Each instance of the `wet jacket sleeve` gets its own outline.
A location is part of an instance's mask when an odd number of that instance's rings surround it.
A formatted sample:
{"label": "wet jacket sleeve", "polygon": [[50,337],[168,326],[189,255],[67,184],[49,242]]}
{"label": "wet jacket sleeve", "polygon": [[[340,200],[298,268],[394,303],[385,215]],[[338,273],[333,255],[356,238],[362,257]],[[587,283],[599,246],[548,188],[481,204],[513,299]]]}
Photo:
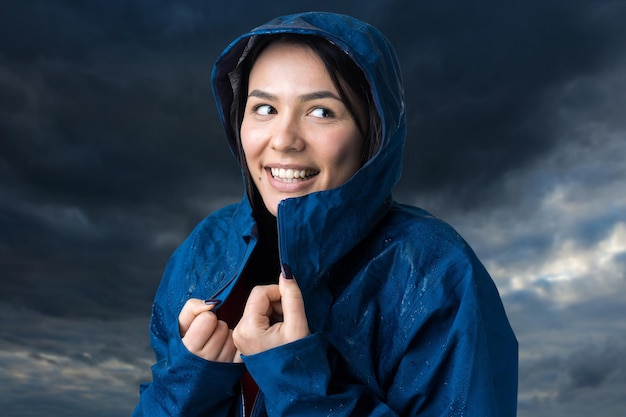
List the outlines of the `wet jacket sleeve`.
{"label": "wet jacket sleeve", "polygon": [[328,358],[328,344],[323,334],[317,333],[297,342],[254,355],[244,357],[244,361],[265,395],[265,403],[269,417],[295,415],[318,416],[408,416],[431,417],[453,416],[480,417],[514,417],[516,413],[517,369],[517,343],[511,331],[495,287],[484,270],[475,271],[471,266],[461,263],[452,266],[446,273],[447,285],[433,285],[420,305],[419,318],[410,324],[411,336],[390,381],[377,392],[361,381],[349,381],[346,375],[338,375]]}
{"label": "wet jacket sleeve", "polygon": [[155,299],[151,321],[151,343],[156,355],[156,362],[152,368],[152,382],[143,384],[140,389],[140,400],[134,411],[133,416],[157,417],[162,416],[208,416],[217,417],[229,415],[238,402],[239,382],[244,372],[243,364],[213,362],[205,360],[189,352],[183,344],[178,331],[178,314],[171,306],[171,300],[176,298],[176,285],[169,286],[169,280],[172,275],[176,275],[175,255],[168,265]]}
{"label": "wet jacket sleeve", "polygon": [[322,334],[316,333],[304,339],[258,354],[244,357],[244,361],[254,379],[265,394],[265,406],[269,417],[284,416],[360,416],[398,416],[394,411],[364,386],[345,382],[345,376],[335,375],[327,357],[327,342]]}
{"label": "wet jacket sleeve", "polygon": [[167,353],[168,358],[161,359],[152,368],[153,382],[142,386],[139,403],[134,412],[133,416],[148,416],[152,417],[165,416],[229,416],[235,406],[238,393],[237,387],[243,373],[243,368],[242,364],[220,363],[206,361],[188,352],[180,340],[172,340]]}
{"label": "wet jacket sleeve", "polygon": [[424,293],[420,303],[421,318],[412,323],[411,344],[401,360],[388,391],[387,401],[403,411],[403,415],[422,416],[515,417],[517,408],[518,352],[517,341],[508,322],[500,297],[492,280],[480,263],[472,256],[448,264],[444,276]]}

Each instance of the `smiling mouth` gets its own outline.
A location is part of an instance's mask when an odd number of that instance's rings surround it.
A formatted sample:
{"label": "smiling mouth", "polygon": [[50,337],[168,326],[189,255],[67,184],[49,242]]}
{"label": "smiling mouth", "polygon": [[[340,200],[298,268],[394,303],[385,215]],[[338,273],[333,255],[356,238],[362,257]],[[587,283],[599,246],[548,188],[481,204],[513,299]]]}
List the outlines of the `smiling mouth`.
{"label": "smiling mouth", "polygon": [[308,180],[318,174],[319,174],[319,171],[308,169],[302,170],[287,168],[289,169],[281,168],[271,168],[271,174],[273,178],[279,181],[288,183]]}

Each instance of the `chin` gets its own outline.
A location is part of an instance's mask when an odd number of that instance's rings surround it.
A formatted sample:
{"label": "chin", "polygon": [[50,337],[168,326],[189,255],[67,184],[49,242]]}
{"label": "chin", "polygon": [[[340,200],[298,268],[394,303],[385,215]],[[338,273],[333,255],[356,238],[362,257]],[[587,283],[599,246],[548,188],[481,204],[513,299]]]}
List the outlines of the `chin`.
{"label": "chin", "polygon": [[271,202],[269,203],[264,201],[264,204],[268,212],[274,216],[277,216],[278,206],[278,205],[280,201],[275,202]]}

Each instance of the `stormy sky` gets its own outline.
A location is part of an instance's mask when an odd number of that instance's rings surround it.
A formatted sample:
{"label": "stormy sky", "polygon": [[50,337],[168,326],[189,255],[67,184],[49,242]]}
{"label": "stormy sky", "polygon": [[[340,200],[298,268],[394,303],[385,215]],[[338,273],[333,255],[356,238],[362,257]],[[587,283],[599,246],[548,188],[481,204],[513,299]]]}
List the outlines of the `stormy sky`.
{"label": "stormy sky", "polygon": [[485,1],[446,0],[300,1],[95,1],[8,0],[0,3],[0,408],[5,416],[129,416],[137,401],[139,382],[149,380],[153,354],[149,347],[148,326],[151,302],[168,256],[202,218],[221,206],[240,200],[243,190],[240,172],[231,156],[215,108],[208,75],[219,52],[239,34],[278,15],[307,10],[326,10],[350,14],[377,25],[396,46],[405,80],[408,114],[408,135],[402,179],[394,193],[395,199],[423,207],[452,224],[471,244],[495,280],[520,343],[519,417],[618,416],[626,412],[626,99],[626,1]]}

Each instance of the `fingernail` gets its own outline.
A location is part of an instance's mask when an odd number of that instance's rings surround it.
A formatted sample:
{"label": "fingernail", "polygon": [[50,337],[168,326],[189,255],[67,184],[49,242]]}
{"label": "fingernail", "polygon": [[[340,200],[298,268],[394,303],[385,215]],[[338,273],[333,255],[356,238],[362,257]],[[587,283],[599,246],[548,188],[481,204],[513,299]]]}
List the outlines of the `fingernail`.
{"label": "fingernail", "polygon": [[212,306],[210,305],[216,306],[220,304],[221,304],[222,301],[218,299],[206,299],[208,300],[204,300],[204,304],[207,305]]}
{"label": "fingernail", "polygon": [[284,263],[282,264],[281,265],[281,271],[285,279],[293,279],[293,275],[288,265]]}

